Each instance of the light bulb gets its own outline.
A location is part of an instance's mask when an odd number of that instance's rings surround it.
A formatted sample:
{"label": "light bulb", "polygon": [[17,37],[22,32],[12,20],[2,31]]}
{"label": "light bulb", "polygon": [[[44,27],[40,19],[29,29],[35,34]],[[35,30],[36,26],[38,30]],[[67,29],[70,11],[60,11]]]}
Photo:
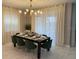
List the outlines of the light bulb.
{"label": "light bulb", "polygon": [[20,11],[19,9],[19,13],[22,13],[21,9]]}
{"label": "light bulb", "polygon": [[34,12],[34,10],[31,10],[31,12]]}
{"label": "light bulb", "polygon": [[40,13],[39,9],[37,12]]}
{"label": "light bulb", "polygon": [[27,13],[28,12],[24,12],[25,16]]}
{"label": "light bulb", "polygon": [[32,15],[32,12],[30,12],[30,15]]}
{"label": "light bulb", "polygon": [[37,15],[36,11],[34,14]]}
{"label": "light bulb", "polygon": [[29,10],[30,9],[26,9],[27,13]]}
{"label": "light bulb", "polygon": [[40,14],[42,14],[42,11],[40,11]]}

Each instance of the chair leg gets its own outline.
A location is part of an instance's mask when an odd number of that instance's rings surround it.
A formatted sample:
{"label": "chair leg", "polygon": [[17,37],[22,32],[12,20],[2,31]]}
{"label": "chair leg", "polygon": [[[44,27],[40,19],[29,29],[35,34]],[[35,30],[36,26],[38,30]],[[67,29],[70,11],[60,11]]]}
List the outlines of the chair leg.
{"label": "chair leg", "polygon": [[50,48],[48,48],[47,51],[50,51]]}
{"label": "chair leg", "polygon": [[14,44],[14,47],[16,47],[16,44]]}

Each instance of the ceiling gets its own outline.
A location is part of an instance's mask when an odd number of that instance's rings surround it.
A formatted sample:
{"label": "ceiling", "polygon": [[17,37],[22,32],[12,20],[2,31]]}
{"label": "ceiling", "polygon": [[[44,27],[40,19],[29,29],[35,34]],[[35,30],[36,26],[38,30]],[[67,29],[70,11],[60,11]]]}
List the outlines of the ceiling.
{"label": "ceiling", "polygon": [[[75,2],[77,0],[32,0],[32,8],[39,8],[51,6],[55,4],[68,3]],[[29,8],[30,4],[30,0],[2,0],[2,4],[6,6],[12,7],[16,8],[23,9]]]}

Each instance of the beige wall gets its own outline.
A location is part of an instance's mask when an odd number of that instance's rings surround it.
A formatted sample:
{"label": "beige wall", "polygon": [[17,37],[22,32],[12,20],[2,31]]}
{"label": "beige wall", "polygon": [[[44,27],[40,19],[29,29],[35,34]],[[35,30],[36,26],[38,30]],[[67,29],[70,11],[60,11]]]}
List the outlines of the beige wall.
{"label": "beige wall", "polygon": [[20,28],[22,33],[25,29],[24,26],[25,28],[26,20],[26,14],[25,16],[22,12],[22,14],[20,14]]}
{"label": "beige wall", "polygon": [[27,24],[31,24],[31,17],[28,13],[26,16],[23,12],[21,15],[20,13],[20,23],[21,29],[20,27],[21,31],[22,33],[25,29],[25,25]]}

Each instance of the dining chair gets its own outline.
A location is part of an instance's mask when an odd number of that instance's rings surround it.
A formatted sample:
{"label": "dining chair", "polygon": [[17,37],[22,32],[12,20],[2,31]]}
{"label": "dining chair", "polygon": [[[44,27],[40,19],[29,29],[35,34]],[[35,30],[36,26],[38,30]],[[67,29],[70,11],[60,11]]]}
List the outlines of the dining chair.
{"label": "dining chair", "polygon": [[15,39],[17,40],[17,45],[20,46],[24,46],[25,44],[24,40],[21,38],[16,37]]}
{"label": "dining chair", "polygon": [[16,46],[17,41],[15,35],[13,35],[12,37],[11,35],[13,45],[14,45],[15,48]]}
{"label": "dining chair", "polygon": [[36,44],[35,46],[34,42],[26,40],[25,43],[25,47],[30,50],[33,49],[37,48],[36,47]]}
{"label": "dining chair", "polygon": [[49,37],[47,35],[43,34],[41,35],[47,37]]}
{"label": "dining chair", "polygon": [[51,41],[49,36],[47,40],[47,41],[42,44],[41,47],[45,49],[47,49],[47,51],[51,51],[50,50],[52,43],[52,39]]}

